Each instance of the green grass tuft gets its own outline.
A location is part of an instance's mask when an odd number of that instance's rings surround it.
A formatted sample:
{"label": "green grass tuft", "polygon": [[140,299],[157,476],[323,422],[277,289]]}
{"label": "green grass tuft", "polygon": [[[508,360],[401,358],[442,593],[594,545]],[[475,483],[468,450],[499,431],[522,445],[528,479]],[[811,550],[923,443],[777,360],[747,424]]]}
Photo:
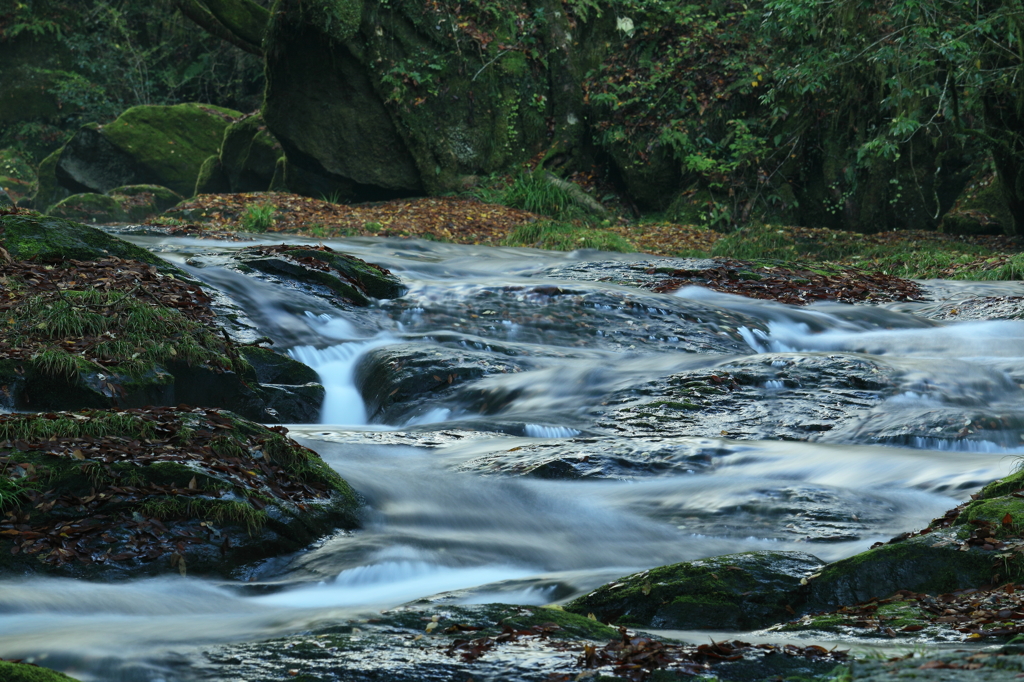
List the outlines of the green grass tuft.
{"label": "green grass tuft", "polygon": [[256,205],[254,204],[247,207],[240,217],[240,223],[243,230],[251,232],[264,232],[270,229],[274,225],[277,208],[273,204]]}
{"label": "green grass tuft", "polygon": [[604,230],[570,224],[547,221],[525,224],[512,231],[503,243],[507,246],[527,246],[552,250],[569,251],[584,248],[628,253],[634,251],[633,247],[620,235]]}

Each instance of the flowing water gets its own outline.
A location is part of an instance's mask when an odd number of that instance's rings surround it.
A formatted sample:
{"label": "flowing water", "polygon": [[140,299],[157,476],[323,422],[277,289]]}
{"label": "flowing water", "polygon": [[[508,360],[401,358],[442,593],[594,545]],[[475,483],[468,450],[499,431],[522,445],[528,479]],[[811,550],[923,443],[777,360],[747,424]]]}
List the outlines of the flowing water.
{"label": "flowing water", "polygon": [[[30,579],[0,582],[0,658],[33,658],[87,680],[186,680],[199,678],[204,649],[223,642],[252,641],[421,599],[444,603],[544,604],[569,599],[618,576],[657,565],[753,549],[801,550],[831,561],[928,522],[990,480],[1008,473],[1023,450],[1021,384],[1024,379],[1024,321],[996,321],[938,325],[925,317],[940,301],[882,307],[827,305],[800,309],[689,288],[668,296],[637,289],[658,259],[592,253],[567,254],[392,240],[354,239],[329,245],[393,270],[410,289],[405,296],[364,309],[339,309],[306,292],[212,267],[193,269],[195,275],[229,295],[274,345],[316,369],[328,391],[320,424],[291,426],[291,434],[317,451],[366,498],[362,529],[328,538],[306,552],[264,563],[235,583],[176,577],[117,584]],[[747,392],[761,412],[756,425],[730,426],[728,409],[711,424],[625,426],[624,414],[674,376],[705,374],[745,362],[770,373]],[[800,442],[779,439],[772,414],[785,414],[799,387],[782,369],[812,362],[862,362],[890,382],[879,392],[823,388],[806,398],[816,403],[863,400],[863,416]],[[389,348],[472,361],[490,370],[435,398],[421,396],[412,407],[383,410],[363,403],[366,358]],[[237,244],[141,238],[136,239],[179,265],[198,251],[230,252]],[[940,298],[1024,294],[1021,286],[932,283],[928,290]],[[564,467],[525,476],[540,460]],[[908,431],[906,425],[941,417],[934,427]],[[962,419],[955,436],[941,424]]]}

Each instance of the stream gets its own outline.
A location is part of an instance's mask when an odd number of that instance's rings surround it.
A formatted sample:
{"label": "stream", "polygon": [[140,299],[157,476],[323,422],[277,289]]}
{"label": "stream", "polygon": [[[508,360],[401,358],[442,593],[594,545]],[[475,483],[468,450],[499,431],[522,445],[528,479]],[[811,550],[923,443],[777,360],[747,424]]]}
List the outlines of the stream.
{"label": "stream", "polygon": [[[392,270],[408,288],[406,296],[359,309],[340,309],[304,291],[212,266],[197,267],[194,253],[225,253],[247,244],[138,236],[132,238],[231,297],[261,336],[318,372],[328,392],[319,424],[289,425],[290,435],[320,453],[366,500],[362,529],[329,537],[300,554],[263,562],[232,583],[176,577],[115,584],[36,579],[0,581],[0,657],[36,660],[84,680],[172,682],[219,679],[203,653],[221,644],[255,641],[378,612],[407,602],[539,605],[565,601],[630,572],[676,562],[757,549],[799,550],[831,562],[926,524],[989,481],[1009,473],[1024,453],[1024,321],[937,322],[935,313],[969,297],[1024,295],[1022,283],[924,282],[927,301],[872,306],[818,305],[803,309],[690,288],[664,295],[638,288],[662,260],[651,256],[467,246],[412,240],[355,238],[324,243]],[[434,376],[444,389],[401,403],[364,399],[369,363],[409,356],[477,372],[465,380]],[[700,394],[712,408],[693,417],[679,395],[688,385],[727,375],[740,386],[732,395]],[[857,382],[827,379],[855,371]]]}

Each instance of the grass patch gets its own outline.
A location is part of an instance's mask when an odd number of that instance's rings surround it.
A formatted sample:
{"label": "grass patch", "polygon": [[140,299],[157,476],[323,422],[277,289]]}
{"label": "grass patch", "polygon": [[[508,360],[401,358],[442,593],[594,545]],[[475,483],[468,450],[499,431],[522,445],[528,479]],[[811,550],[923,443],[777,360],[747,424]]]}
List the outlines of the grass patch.
{"label": "grass patch", "polygon": [[[56,291],[28,297],[12,310],[4,337],[0,342],[0,355],[11,355],[7,350],[29,355],[36,368],[46,375],[76,379],[80,374],[103,369],[138,379],[155,365],[170,361],[180,361],[193,366],[208,366],[245,371],[247,364],[241,356],[232,358],[225,341],[214,333],[208,325],[188,317],[179,310],[158,306],[138,298],[130,292],[106,292],[94,289]],[[61,346],[72,343],[74,354]]]}
{"label": "grass patch", "polygon": [[274,226],[277,207],[271,204],[263,204],[261,205],[253,204],[246,207],[240,218],[240,225],[243,230],[251,232],[265,232]]}
{"label": "grass patch", "polygon": [[585,219],[593,215],[580,203],[580,199],[564,188],[557,185],[547,178],[545,171],[539,169],[533,172],[524,171],[511,178],[503,177],[473,189],[469,194],[483,202],[503,205],[547,216],[562,221]]}
{"label": "grass patch", "polygon": [[1003,254],[982,246],[948,238],[938,233],[917,234],[903,236],[886,233],[875,235],[820,229],[797,228],[755,224],[737,230],[719,239],[708,250],[690,250],[677,255],[688,257],[716,257],[750,260],[784,261],[788,263],[802,263],[813,270],[813,263],[832,264],[879,271],[902,278],[923,279],[936,278],[982,280],[1018,280],[1024,278],[1024,254]]}
{"label": "grass patch", "polygon": [[502,244],[506,246],[523,246],[562,251],[570,251],[583,248],[627,253],[635,251],[632,245],[621,236],[609,231],[568,223],[549,221],[541,221],[520,226],[511,232]]}

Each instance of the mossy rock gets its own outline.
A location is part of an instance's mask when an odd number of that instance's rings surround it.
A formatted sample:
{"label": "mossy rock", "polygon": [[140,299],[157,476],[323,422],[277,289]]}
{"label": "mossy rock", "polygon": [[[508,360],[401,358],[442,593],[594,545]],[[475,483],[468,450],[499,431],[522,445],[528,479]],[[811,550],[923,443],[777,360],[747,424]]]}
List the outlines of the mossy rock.
{"label": "mossy rock", "polygon": [[32,199],[34,208],[45,213],[47,208],[54,205],[64,198],[70,195],[71,191],[59,184],[56,175],[56,168],[62,152],[63,147],[44,158],[40,163],[37,169],[37,179],[36,188]]}
{"label": "mossy rock", "polygon": [[267,191],[270,187],[274,178],[278,161],[284,153],[280,144],[268,130],[261,116],[255,115],[243,119],[230,125],[225,131],[221,147],[220,162],[228,184],[228,191],[237,193]]}
{"label": "mossy rock", "polygon": [[140,261],[156,266],[160,270],[185,276],[183,272],[144,249],[94,228],[63,218],[30,212],[16,215],[0,216],[0,242],[13,258],[19,260],[36,260],[44,262],[60,262],[68,259],[93,260],[112,256]]}
{"label": "mossy rock", "polygon": [[227,193],[231,190],[221,162],[219,156],[213,155],[206,158],[201,165],[197,178],[194,190],[194,195],[205,194]]}
{"label": "mossy rock", "polygon": [[218,153],[225,128],[242,113],[210,105],[190,103],[170,106],[143,105],[130,108],[114,121],[104,126],[92,124],[82,127],[65,146],[58,163],[56,175],[63,186],[75,191],[107,192],[119,186],[137,184],[155,184],[167,187],[182,195],[191,195],[205,159]]}
{"label": "mossy rock", "polygon": [[120,205],[126,214],[129,221],[135,222],[163,212],[181,202],[183,197],[171,189],[157,185],[129,185],[112,189],[109,193]]}
{"label": "mossy rock", "polygon": [[0,678],[5,682],[78,682],[76,679],[56,671],[34,665],[0,661]]}
{"label": "mossy rock", "polygon": [[348,484],[312,451],[287,438],[284,428],[270,429],[219,409],[148,408],[144,410],[103,410],[23,415],[0,415],[0,490],[3,494],[0,575],[46,574],[103,579],[169,573],[232,576],[243,564],[299,550],[335,530],[356,528],[360,499]]}
{"label": "mossy rock", "polygon": [[2,186],[0,186],[0,207],[6,207],[13,206],[15,203],[11,196],[6,192]]}
{"label": "mossy rock", "polygon": [[756,629],[787,619],[802,606],[801,581],[821,568],[823,561],[805,553],[759,551],[716,557],[657,568],[621,578],[565,605],[567,611],[583,614],[593,613],[599,620],[619,625],[673,629]]}
{"label": "mossy rock", "polygon": [[1013,218],[1004,199],[998,177],[992,173],[984,173],[973,178],[963,190],[953,207],[943,218],[938,231],[948,234],[965,235],[996,235],[1005,233],[1009,234],[1013,229]]}
{"label": "mossy rock", "polygon": [[107,195],[94,193],[83,193],[69,196],[59,202],[48,210],[49,215],[77,221],[105,224],[110,223],[120,223],[128,221],[128,215],[116,199]]}
{"label": "mossy rock", "polygon": [[[279,369],[272,382],[262,386],[257,372],[218,326],[207,295],[183,272],[145,250],[90,227],[59,218],[28,213],[0,217],[0,243],[14,260],[0,265],[8,284],[0,292],[0,300],[9,311],[0,340],[0,385],[6,386],[0,401],[9,410],[53,410],[92,407],[197,404],[225,407],[262,422],[316,422],[325,393],[312,371],[287,357],[275,362]],[[263,358],[261,366],[272,364]]]}
{"label": "mossy rock", "polygon": [[332,297],[337,297],[353,305],[362,306],[369,305],[371,299],[392,299],[404,295],[405,288],[401,281],[386,269],[347,254],[337,252],[327,247],[281,245],[272,247],[252,247],[238,251],[233,257],[237,267],[244,272],[256,271],[277,277],[282,277],[303,285],[323,290]]}

